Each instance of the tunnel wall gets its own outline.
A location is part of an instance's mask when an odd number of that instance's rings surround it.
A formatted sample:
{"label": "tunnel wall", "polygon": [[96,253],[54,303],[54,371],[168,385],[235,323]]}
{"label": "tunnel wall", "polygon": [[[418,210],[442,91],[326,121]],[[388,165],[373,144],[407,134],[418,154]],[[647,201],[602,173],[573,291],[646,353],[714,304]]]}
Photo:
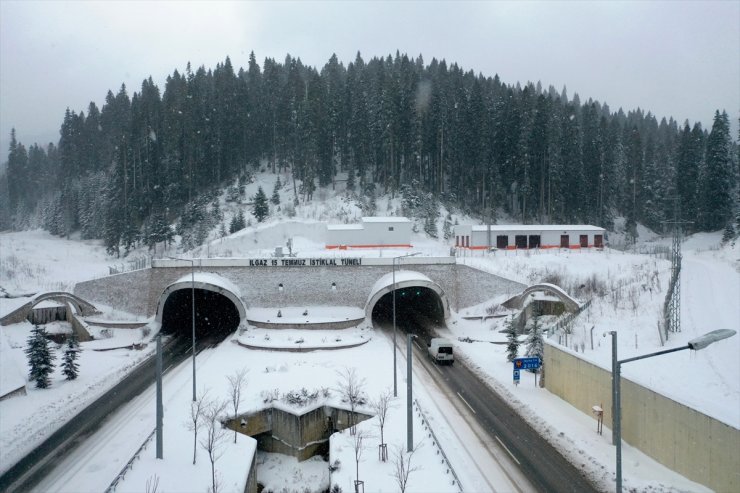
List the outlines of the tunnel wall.
{"label": "tunnel wall", "polygon": [[[367,259],[385,262],[389,265],[298,267],[196,266],[196,272],[210,272],[223,276],[238,287],[247,306],[269,307],[326,305],[331,306],[354,306],[364,309],[374,283],[385,274],[392,272],[391,259]],[[156,267],[79,283],[75,287],[75,294],[91,302],[104,304],[141,316],[155,315],[160,298],[166,287],[192,271],[188,267]],[[525,289],[524,285],[463,265],[447,264],[431,264],[428,258],[426,263],[415,263],[404,261],[402,269],[421,273],[439,285],[447,297],[452,310],[474,305],[498,295],[515,295]],[[203,264],[225,262],[229,259],[203,259]],[[338,286],[335,292],[330,288],[333,282]],[[278,289],[278,283],[283,283],[282,294]]]}

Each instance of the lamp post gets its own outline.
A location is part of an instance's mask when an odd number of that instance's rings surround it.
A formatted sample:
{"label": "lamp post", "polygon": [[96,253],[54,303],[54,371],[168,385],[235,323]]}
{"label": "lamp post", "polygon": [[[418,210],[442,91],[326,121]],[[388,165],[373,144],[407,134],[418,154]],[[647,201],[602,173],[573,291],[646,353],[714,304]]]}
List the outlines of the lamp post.
{"label": "lamp post", "polygon": [[393,289],[392,298],[393,336],[393,390],[394,397],[397,397],[397,373],[396,338],[397,331],[396,322],[396,288],[395,271],[396,261],[406,257],[419,255],[422,252],[415,252],[408,254],[399,256],[392,258],[392,264],[393,268],[392,273],[392,279]]}
{"label": "lamp post", "polygon": [[417,336],[413,334],[408,334],[407,337],[407,452],[413,452],[413,424],[412,401],[412,339],[416,338]]}
{"label": "lamp post", "polygon": [[617,331],[611,331],[612,341],[612,412],[613,420],[612,433],[613,443],[616,447],[616,493],[622,493],[622,468],[621,443],[621,364],[688,349],[697,350],[703,349],[713,343],[730,337],[736,334],[736,331],[728,329],[718,329],[705,334],[688,342],[685,346],[669,349],[621,360],[617,359]]}
{"label": "lamp post", "polygon": [[195,339],[195,295],[194,272],[194,259],[186,259],[168,256],[170,259],[189,262],[191,263],[191,289],[192,323],[192,356],[193,378],[192,401],[196,402],[196,362]]}

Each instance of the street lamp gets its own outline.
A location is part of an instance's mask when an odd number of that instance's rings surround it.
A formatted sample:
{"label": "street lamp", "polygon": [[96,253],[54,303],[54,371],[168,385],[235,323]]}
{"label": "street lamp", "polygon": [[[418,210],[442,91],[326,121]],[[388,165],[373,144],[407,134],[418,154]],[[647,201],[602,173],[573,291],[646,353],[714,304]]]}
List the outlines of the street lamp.
{"label": "street lamp", "polygon": [[396,351],[396,335],[397,331],[396,324],[396,290],[395,271],[396,261],[406,257],[420,255],[421,251],[399,256],[393,258],[392,261],[393,270],[392,279],[393,289],[392,298],[393,310],[392,308],[393,316],[393,372],[394,384],[393,382],[394,397],[397,397],[397,370],[396,366],[397,362]]}
{"label": "street lamp", "polygon": [[187,259],[168,256],[170,259],[189,262],[191,263],[191,288],[192,322],[192,353],[193,381],[193,388],[192,399],[194,403],[196,400],[196,362],[195,339],[195,294],[194,271],[194,259]]}
{"label": "street lamp", "polygon": [[711,344],[720,340],[728,338],[736,334],[736,331],[728,329],[718,329],[705,334],[688,342],[685,346],[669,349],[621,360],[617,360],[617,331],[611,331],[612,341],[612,388],[613,444],[616,445],[616,493],[622,493],[621,427],[621,364],[679,351],[687,349],[696,350],[704,349]]}
{"label": "street lamp", "polygon": [[417,336],[413,334],[408,334],[407,337],[407,452],[413,452],[413,426],[412,403],[412,339],[417,338]]}

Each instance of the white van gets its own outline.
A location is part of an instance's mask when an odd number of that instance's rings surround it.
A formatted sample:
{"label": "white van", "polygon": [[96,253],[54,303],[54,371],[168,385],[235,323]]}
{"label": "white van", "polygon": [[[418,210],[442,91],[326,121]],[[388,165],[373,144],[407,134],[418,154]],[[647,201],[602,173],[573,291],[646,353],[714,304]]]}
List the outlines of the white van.
{"label": "white van", "polygon": [[450,340],[442,338],[433,338],[428,348],[430,358],[439,364],[445,363],[454,364],[453,346]]}

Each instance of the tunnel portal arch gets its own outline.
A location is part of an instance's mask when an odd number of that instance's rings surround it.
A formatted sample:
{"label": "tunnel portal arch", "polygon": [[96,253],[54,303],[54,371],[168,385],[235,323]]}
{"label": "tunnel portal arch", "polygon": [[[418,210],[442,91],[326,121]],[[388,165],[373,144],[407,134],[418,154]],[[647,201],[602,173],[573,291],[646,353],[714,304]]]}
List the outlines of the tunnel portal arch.
{"label": "tunnel portal arch", "polygon": [[[436,283],[423,274],[413,271],[403,271],[395,272],[396,308],[399,312],[399,301],[405,304],[411,301],[416,305],[426,310],[432,320],[442,323],[450,317],[449,301],[443,289]],[[384,308],[384,304],[392,302],[392,295],[394,288],[393,273],[388,273],[379,279],[372,288],[365,307],[366,320],[373,320],[378,308]]]}
{"label": "tunnel portal arch", "polygon": [[225,278],[215,274],[196,273],[194,285],[190,275],[184,276],[165,288],[160,297],[155,318],[165,332],[179,332],[186,336],[190,337],[192,333],[192,297],[194,291],[195,297],[195,326],[196,336],[223,335],[235,331],[241,322],[246,320],[246,306],[242,299],[238,288]]}

